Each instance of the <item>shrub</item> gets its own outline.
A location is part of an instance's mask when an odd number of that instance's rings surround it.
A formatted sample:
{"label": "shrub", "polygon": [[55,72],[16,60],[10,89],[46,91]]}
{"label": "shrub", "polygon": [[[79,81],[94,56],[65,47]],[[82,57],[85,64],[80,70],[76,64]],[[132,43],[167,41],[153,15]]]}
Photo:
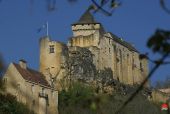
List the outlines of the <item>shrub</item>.
{"label": "shrub", "polygon": [[[130,96],[130,94],[124,95],[118,92],[114,92],[113,95],[103,94],[102,93],[98,94],[95,93],[92,87],[79,83],[74,83],[71,88],[70,88],[66,91],[64,90],[59,93],[59,113],[62,114],[115,114],[115,113],[129,96]],[[159,107],[154,104],[148,101],[147,98],[140,93],[122,110],[120,114],[159,114],[161,113]]]}
{"label": "shrub", "polygon": [[0,114],[25,114],[25,113],[29,114],[33,114],[35,113],[31,111],[26,107],[27,106],[23,104],[18,102],[17,101],[15,96],[8,94],[2,95],[4,94],[0,94]]}

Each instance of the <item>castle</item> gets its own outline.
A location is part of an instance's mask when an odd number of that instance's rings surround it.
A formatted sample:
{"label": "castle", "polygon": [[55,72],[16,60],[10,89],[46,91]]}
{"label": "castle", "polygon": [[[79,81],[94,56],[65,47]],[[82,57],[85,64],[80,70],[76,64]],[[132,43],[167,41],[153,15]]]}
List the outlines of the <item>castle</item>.
{"label": "castle", "polygon": [[33,70],[27,67],[26,61],[20,60],[19,64],[13,63],[10,64],[3,78],[6,84],[6,91],[16,96],[17,100],[22,102],[27,105],[30,109],[39,114],[54,114],[58,113],[57,106],[58,108],[58,90],[62,89],[65,83],[67,86],[68,81],[77,80],[100,86],[106,85],[111,80],[115,80],[119,82],[124,84],[131,85],[140,84],[147,75],[148,73],[148,64],[147,59],[139,59],[140,53],[129,43],[109,32],[106,32],[104,28],[101,23],[97,22],[92,15],[88,9],[81,17],[78,22],[72,24],[73,36],[69,40],[67,44],[62,43],[57,41],[52,41],[49,36],[42,37],[40,40],[40,60],[39,71]]}
{"label": "castle", "polygon": [[[105,31],[101,23],[97,22],[92,15],[88,9],[81,17],[78,22],[71,25],[72,29],[73,35],[69,40],[67,45],[63,43],[56,41],[52,41],[48,36],[40,39],[40,71],[45,75],[47,80],[52,80],[56,79],[58,81],[62,79],[66,76],[70,75],[73,70],[73,76],[79,72],[79,76],[85,74],[86,69],[86,76],[89,75],[94,75],[94,73],[88,74],[87,73],[94,69],[92,67],[89,69],[90,65],[89,63],[91,61],[98,73],[99,72],[106,69],[110,69],[112,73],[112,78],[122,83],[132,85],[141,83],[143,79],[147,76],[148,72],[148,63],[147,59],[140,60],[139,57],[140,53],[136,50],[134,46],[113,34]],[[87,68],[80,67],[81,65],[88,63]],[[79,59],[82,58],[81,62],[75,62],[81,60]],[[86,62],[83,61],[87,58]],[[68,59],[73,58],[70,60]],[[81,76],[78,77],[81,78]]]}

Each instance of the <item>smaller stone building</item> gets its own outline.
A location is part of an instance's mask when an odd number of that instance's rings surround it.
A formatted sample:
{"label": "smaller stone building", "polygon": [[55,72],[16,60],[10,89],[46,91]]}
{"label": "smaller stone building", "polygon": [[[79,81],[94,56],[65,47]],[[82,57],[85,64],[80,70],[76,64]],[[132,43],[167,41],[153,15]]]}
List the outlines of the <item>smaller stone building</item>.
{"label": "smaller stone building", "polygon": [[48,82],[45,78],[45,76],[39,72],[31,69],[27,67],[26,62],[27,61],[21,60],[20,59],[19,64],[13,63],[10,64],[3,78],[6,86],[6,91],[11,94],[15,96],[19,102],[21,102],[27,105],[29,109],[33,110],[36,114],[58,114],[58,93]]}

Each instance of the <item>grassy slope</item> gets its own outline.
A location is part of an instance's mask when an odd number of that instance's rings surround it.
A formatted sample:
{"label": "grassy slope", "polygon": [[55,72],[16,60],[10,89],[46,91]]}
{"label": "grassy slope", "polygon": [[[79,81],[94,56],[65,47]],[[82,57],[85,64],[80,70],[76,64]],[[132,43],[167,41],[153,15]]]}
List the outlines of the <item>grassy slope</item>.
{"label": "grassy slope", "polygon": [[[123,95],[120,93],[116,92],[112,95],[102,94],[95,94],[95,92],[90,87],[86,87],[80,84],[75,84],[77,85],[73,85],[73,87],[69,89],[68,90],[67,92],[65,91],[60,92],[59,97],[59,110],[60,114],[115,114],[115,113],[122,104],[128,97],[131,94]],[[139,94],[134,100],[130,102],[126,108],[122,110],[123,111],[119,114],[161,114],[160,110],[157,106],[150,102],[141,94]]]}

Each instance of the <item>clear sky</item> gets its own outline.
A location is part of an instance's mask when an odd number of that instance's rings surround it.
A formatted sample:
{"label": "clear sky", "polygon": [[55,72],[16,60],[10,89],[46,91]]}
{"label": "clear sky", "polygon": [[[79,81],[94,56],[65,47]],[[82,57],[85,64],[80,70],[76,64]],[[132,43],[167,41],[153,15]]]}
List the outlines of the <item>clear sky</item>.
{"label": "clear sky", "polygon": [[[56,0],[56,10],[52,12],[48,12],[46,8],[46,0],[1,0],[0,5],[0,52],[3,56],[4,60],[7,65],[11,62],[18,62],[19,59],[25,59],[28,63],[29,67],[38,70],[39,64],[39,38],[45,34],[45,30],[40,33],[37,33],[37,29],[43,25],[47,20],[49,23],[49,33],[52,40],[62,41],[66,43],[69,37],[72,36],[71,28],[71,24],[77,21],[91,3],[90,0],[78,0],[78,2],[70,4],[67,0]],[[102,23],[105,28],[105,30],[111,32],[129,42],[135,45],[135,46],[141,53],[150,52],[146,46],[146,42],[148,38],[152,35],[157,28],[162,28],[170,31],[170,15],[166,14],[160,7],[159,0],[124,0],[122,6],[116,10],[114,12],[112,16],[108,17],[100,13],[94,14],[97,21]],[[168,75],[170,78],[170,65],[163,66],[156,72],[152,78],[152,82],[159,80],[164,80]],[[149,55],[152,59],[156,57],[151,52]],[[170,7],[170,2],[166,4]],[[30,1],[34,1],[32,5]]]}

